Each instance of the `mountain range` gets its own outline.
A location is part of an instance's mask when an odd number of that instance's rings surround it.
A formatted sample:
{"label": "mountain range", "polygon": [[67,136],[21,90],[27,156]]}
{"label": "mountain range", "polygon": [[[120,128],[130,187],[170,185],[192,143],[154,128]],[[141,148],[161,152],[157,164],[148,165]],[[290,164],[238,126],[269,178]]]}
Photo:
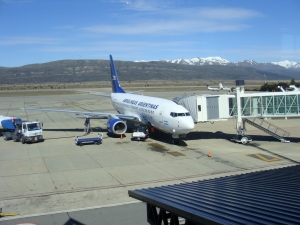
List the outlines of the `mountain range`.
{"label": "mountain range", "polygon": [[[201,58],[170,60],[144,61],[114,61],[120,80],[129,82],[134,81],[161,80],[185,81],[202,80],[210,81],[215,80],[219,81],[226,80],[237,80],[241,79],[248,80],[283,80],[300,79],[300,68],[299,63],[286,61],[275,63],[258,63],[252,60],[245,60],[237,63],[233,63],[219,57],[210,57],[206,58]],[[110,81],[110,69],[108,60],[60,60],[51,62],[36,64],[32,64],[19,67],[0,67],[0,85],[31,84],[56,83],[93,82]]]}
{"label": "mountain range", "polygon": [[[233,66],[237,66],[252,67],[260,69],[271,68],[275,68],[282,67],[287,69],[298,70],[300,71],[300,63],[286,60],[285,61],[275,62],[259,63],[253,60],[245,60],[234,63],[220,57],[209,57],[203,58],[200,57],[196,58],[186,59],[164,60],[157,60],[155,61],[160,61],[177,64],[190,65],[199,65],[197,66],[212,65]],[[150,62],[146,60],[142,60],[140,61],[134,61],[137,62]]]}

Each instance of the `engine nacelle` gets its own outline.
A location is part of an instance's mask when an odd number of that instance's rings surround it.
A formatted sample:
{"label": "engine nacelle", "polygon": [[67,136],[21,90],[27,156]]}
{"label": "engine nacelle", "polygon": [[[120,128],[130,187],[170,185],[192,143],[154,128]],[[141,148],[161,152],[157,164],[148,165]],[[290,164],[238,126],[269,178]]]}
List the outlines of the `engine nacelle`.
{"label": "engine nacelle", "polygon": [[120,135],[125,133],[127,129],[127,125],[126,122],[120,119],[116,118],[112,118],[107,121],[107,126],[108,132],[115,134],[116,134]]}

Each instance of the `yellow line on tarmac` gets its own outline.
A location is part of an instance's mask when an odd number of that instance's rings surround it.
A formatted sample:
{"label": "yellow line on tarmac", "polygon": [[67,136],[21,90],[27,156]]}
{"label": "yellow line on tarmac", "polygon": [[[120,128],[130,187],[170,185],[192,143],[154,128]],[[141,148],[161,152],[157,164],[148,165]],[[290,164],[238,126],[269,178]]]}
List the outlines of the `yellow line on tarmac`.
{"label": "yellow line on tarmac", "polygon": [[272,159],[268,159],[258,153],[254,155],[256,155],[256,156],[264,161],[268,162],[272,162],[280,160],[280,159],[273,157]]}
{"label": "yellow line on tarmac", "polygon": [[0,217],[9,216],[16,216],[19,214],[10,213],[6,213],[0,212]]}

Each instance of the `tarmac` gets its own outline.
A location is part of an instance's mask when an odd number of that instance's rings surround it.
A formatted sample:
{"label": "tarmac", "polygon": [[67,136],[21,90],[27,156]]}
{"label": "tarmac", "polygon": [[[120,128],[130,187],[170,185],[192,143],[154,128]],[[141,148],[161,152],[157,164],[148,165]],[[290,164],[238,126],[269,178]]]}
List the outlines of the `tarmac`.
{"label": "tarmac", "polygon": [[[72,114],[60,113],[51,113],[19,110],[23,107],[51,108],[75,110],[107,112],[115,113],[109,98],[85,94],[89,89],[78,90],[78,94],[68,95],[61,95],[5,97],[0,98],[0,115],[13,116],[32,121],[37,119],[43,123],[44,142],[26,144],[0,139],[0,206],[3,212],[17,213],[17,217],[6,217],[0,218],[0,224],[20,224],[25,222],[33,224],[65,224],[70,221],[74,224],[140,224],[147,224],[146,217],[146,206],[128,196],[128,190],[162,186],[239,174],[284,167],[299,164],[300,159],[299,137],[300,136],[299,118],[268,120],[272,123],[290,132],[289,143],[282,143],[254,127],[247,125],[247,134],[254,138],[252,143],[244,145],[230,141],[236,133],[234,119],[212,123],[198,123],[192,131],[177,146],[171,144],[171,136],[160,132],[153,134],[145,141],[131,141],[130,129],[122,138],[110,136],[107,132],[106,119],[91,119],[92,132],[86,137],[96,137],[98,133],[103,133],[104,137],[101,145],[90,144],[82,146],[75,146],[74,136],[83,136],[85,117]],[[160,97],[170,99],[186,92],[145,92],[144,95]],[[110,88],[91,90],[98,93],[110,93]]]}

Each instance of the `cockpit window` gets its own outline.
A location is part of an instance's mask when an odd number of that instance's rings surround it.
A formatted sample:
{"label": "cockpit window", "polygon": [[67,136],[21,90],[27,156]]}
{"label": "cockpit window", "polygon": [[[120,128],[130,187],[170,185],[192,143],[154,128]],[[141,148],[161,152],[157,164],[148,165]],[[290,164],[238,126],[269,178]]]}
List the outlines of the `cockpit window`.
{"label": "cockpit window", "polygon": [[175,117],[179,116],[177,117],[182,116],[190,116],[190,113],[189,112],[183,113],[178,113],[172,112],[169,114],[173,117]]}
{"label": "cockpit window", "polygon": [[173,112],[172,112],[169,114],[173,117],[177,117],[177,113]]}

